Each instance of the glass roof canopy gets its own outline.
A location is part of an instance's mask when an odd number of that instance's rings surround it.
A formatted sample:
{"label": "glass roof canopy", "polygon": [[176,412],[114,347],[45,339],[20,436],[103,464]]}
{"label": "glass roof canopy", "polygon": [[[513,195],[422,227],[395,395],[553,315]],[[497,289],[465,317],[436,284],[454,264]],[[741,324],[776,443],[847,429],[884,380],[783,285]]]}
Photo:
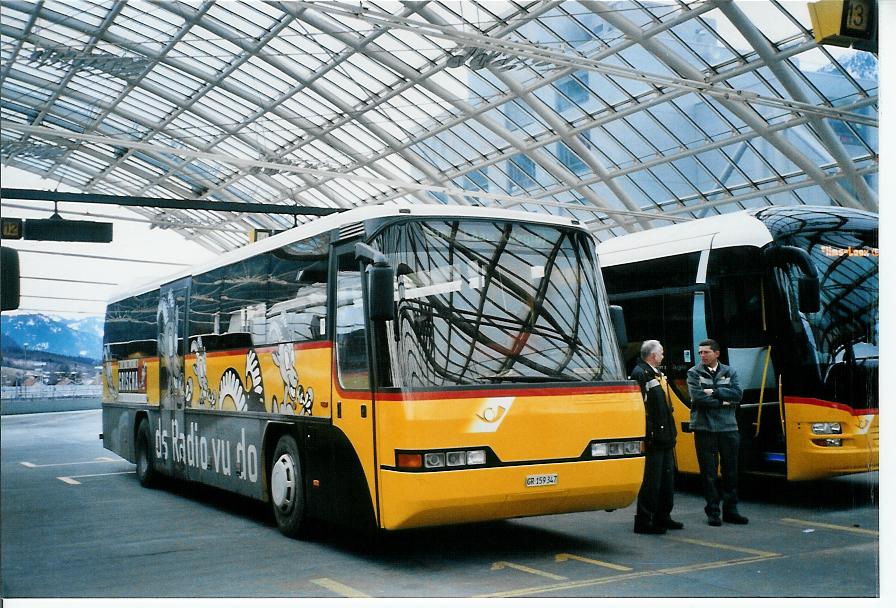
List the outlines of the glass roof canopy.
{"label": "glass roof canopy", "polygon": [[[344,208],[395,201],[413,204],[438,202],[508,207],[577,217],[601,238],[676,221],[757,206],[819,204],[878,210],[878,62],[876,54],[816,45],[804,2],[654,1],[305,2],[47,1],[1,0],[2,162],[93,193]],[[250,228],[288,228],[297,220],[291,215],[141,208],[140,212],[216,251],[244,245]]]}

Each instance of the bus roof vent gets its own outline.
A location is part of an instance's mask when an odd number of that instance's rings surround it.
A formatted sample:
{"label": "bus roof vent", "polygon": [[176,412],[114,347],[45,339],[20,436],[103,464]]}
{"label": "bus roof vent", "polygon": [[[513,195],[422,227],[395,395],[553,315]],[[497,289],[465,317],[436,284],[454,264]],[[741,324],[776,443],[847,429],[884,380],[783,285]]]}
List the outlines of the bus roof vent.
{"label": "bus roof vent", "polygon": [[340,228],[339,235],[339,240],[342,240],[352,238],[363,235],[365,232],[365,228],[363,222],[351,223]]}

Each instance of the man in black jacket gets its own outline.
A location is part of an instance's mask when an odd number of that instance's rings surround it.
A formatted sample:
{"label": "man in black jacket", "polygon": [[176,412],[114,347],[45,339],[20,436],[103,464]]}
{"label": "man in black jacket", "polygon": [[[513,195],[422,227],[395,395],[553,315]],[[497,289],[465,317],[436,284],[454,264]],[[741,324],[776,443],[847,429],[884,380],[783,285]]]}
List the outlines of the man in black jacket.
{"label": "man in black jacket", "polygon": [[646,422],[646,455],[644,476],[638,497],[634,526],[634,532],[648,534],[664,534],[667,529],[683,529],[683,524],[672,519],[674,484],[674,449],[677,434],[671,405],[667,397],[663,375],[658,369],[663,359],[663,346],[656,340],[646,340],[641,347],[641,359],[632,371],[631,378],[639,383],[645,404]]}
{"label": "man in black jacket", "polygon": [[[735,413],[743,395],[735,370],[719,361],[720,347],[715,340],[707,339],[699,342],[698,351],[701,361],[687,372],[687,381],[691,402],[691,413],[690,428],[694,433],[695,445],[706,504],[705,509],[709,526],[722,526],[722,521],[735,524],[748,524],[748,519],[739,513],[737,507],[738,456],[740,436]],[[718,471],[721,467],[721,495],[719,491]],[[720,501],[723,506],[720,519]]]}

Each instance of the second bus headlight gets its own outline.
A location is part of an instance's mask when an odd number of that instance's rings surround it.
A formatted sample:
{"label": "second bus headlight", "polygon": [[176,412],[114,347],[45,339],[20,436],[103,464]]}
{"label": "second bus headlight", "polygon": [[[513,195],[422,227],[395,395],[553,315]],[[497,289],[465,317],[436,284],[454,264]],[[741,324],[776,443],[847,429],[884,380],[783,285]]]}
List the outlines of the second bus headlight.
{"label": "second bus headlight", "polygon": [[466,464],[466,453],[463,451],[454,451],[446,453],[446,465],[449,467],[453,467],[462,466]]}

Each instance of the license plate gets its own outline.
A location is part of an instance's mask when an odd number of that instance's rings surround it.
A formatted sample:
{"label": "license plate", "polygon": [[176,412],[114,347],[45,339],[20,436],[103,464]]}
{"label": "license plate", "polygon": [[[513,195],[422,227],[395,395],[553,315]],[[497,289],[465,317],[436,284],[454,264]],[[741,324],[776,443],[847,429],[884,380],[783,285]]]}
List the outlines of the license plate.
{"label": "license plate", "polygon": [[541,475],[531,475],[526,478],[526,487],[535,487],[552,485],[556,485],[558,480],[558,474],[543,474]]}

